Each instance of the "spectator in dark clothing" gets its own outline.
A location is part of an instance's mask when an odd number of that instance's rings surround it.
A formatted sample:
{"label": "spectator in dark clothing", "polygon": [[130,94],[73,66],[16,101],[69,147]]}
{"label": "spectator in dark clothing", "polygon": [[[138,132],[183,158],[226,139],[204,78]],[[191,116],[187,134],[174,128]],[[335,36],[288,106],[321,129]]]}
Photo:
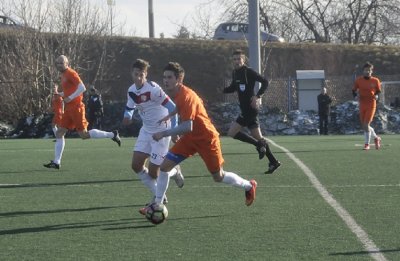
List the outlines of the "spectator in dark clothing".
{"label": "spectator in dark clothing", "polygon": [[87,106],[88,112],[88,121],[89,123],[88,128],[89,130],[94,128],[98,129],[102,129],[102,119],[104,115],[103,108],[103,103],[101,95],[98,91],[94,86],[91,86],[89,92],[89,97]]}
{"label": "spectator in dark clothing", "polygon": [[328,94],[326,88],[322,88],[321,90],[321,94],[319,94],[317,98],[318,100],[318,106],[319,122],[319,126],[320,134],[323,135],[328,135],[328,118],[330,111],[330,105],[332,101],[332,100]]}

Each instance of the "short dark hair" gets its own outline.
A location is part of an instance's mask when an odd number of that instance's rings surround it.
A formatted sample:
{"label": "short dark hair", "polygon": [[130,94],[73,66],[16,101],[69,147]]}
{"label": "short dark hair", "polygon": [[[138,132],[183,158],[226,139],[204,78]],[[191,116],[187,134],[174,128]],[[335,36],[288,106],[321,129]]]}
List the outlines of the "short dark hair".
{"label": "short dark hair", "polygon": [[174,72],[175,77],[178,78],[182,76],[184,76],[185,72],[183,68],[179,63],[175,62],[170,62],[164,67],[164,71],[170,71]]}
{"label": "short dark hair", "polygon": [[372,68],[373,69],[374,68],[373,64],[368,61],[364,64],[363,69],[368,68]]}
{"label": "short dark hair", "polygon": [[146,61],[142,59],[137,59],[132,65],[132,69],[136,68],[143,71],[144,70],[146,70],[151,67],[150,66],[149,62]]}
{"label": "short dark hair", "polygon": [[237,49],[233,51],[232,55],[245,55],[244,51],[241,49]]}

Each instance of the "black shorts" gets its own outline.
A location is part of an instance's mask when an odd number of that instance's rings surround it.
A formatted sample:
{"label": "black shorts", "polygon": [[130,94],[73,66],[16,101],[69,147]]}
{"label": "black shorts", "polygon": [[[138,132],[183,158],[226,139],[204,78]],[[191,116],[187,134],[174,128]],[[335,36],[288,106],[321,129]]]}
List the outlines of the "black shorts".
{"label": "black shorts", "polygon": [[257,115],[247,116],[245,117],[241,115],[240,114],[236,120],[236,122],[240,125],[249,129],[254,129],[259,127],[259,120]]}

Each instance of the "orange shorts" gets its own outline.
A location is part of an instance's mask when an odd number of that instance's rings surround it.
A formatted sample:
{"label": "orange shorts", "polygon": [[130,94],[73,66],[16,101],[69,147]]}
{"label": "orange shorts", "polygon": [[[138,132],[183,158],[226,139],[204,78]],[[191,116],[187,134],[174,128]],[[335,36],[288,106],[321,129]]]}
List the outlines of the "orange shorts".
{"label": "orange shorts", "polygon": [[360,109],[360,122],[365,124],[368,123],[368,124],[372,122],[373,119],[375,114],[376,108],[375,106],[362,106],[361,104]]}
{"label": "orange shorts", "polygon": [[60,127],[61,127],[72,130],[72,129],[76,129],[78,131],[82,131],[87,129],[88,123],[85,116],[85,106],[82,102],[78,104],[67,104],[65,107],[64,113],[61,122]]}
{"label": "orange shorts", "polygon": [[220,142],[219,137],[216,137],[210,140],[199,139],[199,140],[188,138],[185,136],[178,140],[178,141],[170,150],[171,153],[183,156],[183,157],[187,158],[192,156],[196,153],[198,153],[205,163],[210,173],[215,173],[219,171],[223,165],[224,161],[222,154]]}
{"label": "orange shorts", "polygon": [[61,124],[63,114],[59,113],[55,113],[52,120],[52,123],[58,126],[62,125]]}

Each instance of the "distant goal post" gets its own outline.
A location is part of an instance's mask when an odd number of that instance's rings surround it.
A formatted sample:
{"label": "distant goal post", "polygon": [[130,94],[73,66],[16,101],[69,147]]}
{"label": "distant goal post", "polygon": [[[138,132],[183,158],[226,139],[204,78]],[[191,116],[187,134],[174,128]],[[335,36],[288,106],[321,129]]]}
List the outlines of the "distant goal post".
{"label": "distant goal post", "polygon": [[396,97],[399,101],[400,99],[400,81],[382,81],[381,84],[381,89],[380,102],[384,105],[389,105],[393,104],[396,100]]}

